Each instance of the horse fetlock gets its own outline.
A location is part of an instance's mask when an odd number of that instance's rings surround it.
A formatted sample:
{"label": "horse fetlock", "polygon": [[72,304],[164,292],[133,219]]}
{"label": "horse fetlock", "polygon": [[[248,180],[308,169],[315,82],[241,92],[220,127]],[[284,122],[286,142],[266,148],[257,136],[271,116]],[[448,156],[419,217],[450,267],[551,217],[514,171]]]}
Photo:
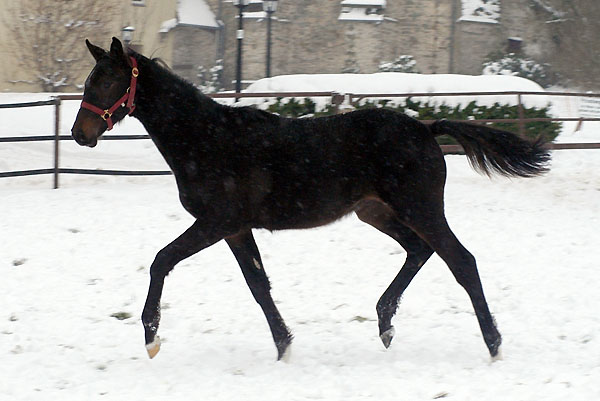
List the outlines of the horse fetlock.
{"label": "horse fetlock", "polygon": [[488,338],[487,336],[484,336],[484,339],[489,350],[489,351],[493,361],[494,360],[502,359],[501,350],[502,339],[499,333],[496,330],[496,334],[497,335],[492,338]]}
{"label": "horse fetlock", "polygon": [[160,337],[156,334],[158,329],[158,322],[151,321],[150,323],[143,322],[144,327],[145,341],[145,346],[148,354],[151,359],[159,352],[160,348],[161,340],[160,342]]}
{"label": "horse fetlock", "polygon": [[387,302],[381,302],[377,304],[376,310],[378,317],[380,333],[382,333],[391,327],[391,320],[395,313],[397,308],[396,304],[392,305],[391,303]]}
{"label": "horse fetlock", "polygon": [[145,330],[147,332],[156,334],[155,333],[157,332],[159,325],[160,317],[161,316],[157,315],[150,319],[146,319],[142,318],[142,322]]}
{"label": "horse fetlock", "polygon": [[500,333],[497,328],[497,324],[495,318],[492,316],[490,316],[491,322],[486,325],[482,325],[482,332],[484,340],[489,350],[492,357],[495,357],[502,342],[502,338]]}
{"label": "horse fetlock", "polygon": [[154,310],[151,308],[144,308],[142,315],[142,322],[144,327],[146,340],[147,345],[153,341],[159,326],[161,316],[160,305],[158,305]]}

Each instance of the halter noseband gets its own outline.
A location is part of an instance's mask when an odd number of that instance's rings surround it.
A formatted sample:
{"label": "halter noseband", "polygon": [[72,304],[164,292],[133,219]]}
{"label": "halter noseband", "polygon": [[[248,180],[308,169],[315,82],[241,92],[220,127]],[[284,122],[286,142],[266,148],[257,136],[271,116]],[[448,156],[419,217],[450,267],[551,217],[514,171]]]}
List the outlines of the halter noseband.
{"label": "halter noseband", "polygon": [[125,94],[120,99],[116,101],[114,105],[108,109],[104,110],[83,100],[80,107],[91,111],[98,115],[104,120],[106,121],[109,130],[113,129],[112,114],[120,107],[127,107],[129,110],[128,115],[131,115],[135,109],[134,101],[138,76],[139,72],[136,59],[134,57],[130,57],[131,65],[132,68],[130,85]]}

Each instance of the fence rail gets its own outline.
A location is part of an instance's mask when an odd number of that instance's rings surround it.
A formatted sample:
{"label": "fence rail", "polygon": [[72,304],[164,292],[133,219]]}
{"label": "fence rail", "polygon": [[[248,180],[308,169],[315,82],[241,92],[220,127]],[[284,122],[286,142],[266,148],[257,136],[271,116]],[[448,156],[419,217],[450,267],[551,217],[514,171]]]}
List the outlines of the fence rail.
{"label": "fence rail", "polygon": [[[217,99],[232,98],[262,98],[269,97],[274,98],[313,97],[330,97],[332,104],[338,107],[346,100],[351,102],[367,98],[393,98],[426,97],[495,96],[516,96],[520,119],[500,119],[456,120],[472,123],[479,123],[502,122],[519,124],[520,133],[524,134],[524,124],[532,122],[561,121],[568,122],[600,121],[600,118],[524,118],[522,97],[535,95],[552,96],[589,97],[600,98],[600,94],[596,93],[564,92],[543,92],[503,91],[496,92],[398,93],[370,93],[362,94],[327,92],[273,92],[251,93],[216,93],[208,96]],[[45,135],[22,137],[0,137],[0,143],[54,141],[54,168],[0,172],[0,178],[50,174],[54,174],[54,188],[59,188],[59,174],[78,174],[124,176],[148,176],[171,175],[171,171],[149,170],[144,171],[67,168],[59,167],[60,141],[72,140],[71,135],[60,135],[60,110],[62,101],[81,100],[83,95],[58,95],[49,100],[41,101],[6,104],[0,104],[0,109],[32,107],[55,105],[55,135]],[[547,145],[552,149],[558,150],[573,149],[600,149],[600,143],[566,143]],[[139,140],[150,139],[149,135],[111,135],[104,137],[104,140]],[[461,145],[441,145],[442,150],[446,153],[454,153],[462,151]],[[421,120],[426,123],[432,120]]]}
{"label": "fence rail", "polygon": [[50,100],[43,101],[27,102],[16,103],[6,104],[0,104],[0,109],[9,108],[17,108],[34,107],[39,106],[54,105],[61,101],[60,100],[52,99]]}

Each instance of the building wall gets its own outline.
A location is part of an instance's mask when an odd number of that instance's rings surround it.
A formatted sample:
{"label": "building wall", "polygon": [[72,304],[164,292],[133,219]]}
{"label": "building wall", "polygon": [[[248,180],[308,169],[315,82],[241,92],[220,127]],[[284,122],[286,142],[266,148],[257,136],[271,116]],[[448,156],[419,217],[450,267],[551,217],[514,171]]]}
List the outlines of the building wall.
{"label": "building wall", "polygon": [[[133,36],[132,45],[143,54],[150,57],[158,57],[162,59],[170,65],[174,62],[173,53],[174,44],[173,37],[167,33],[160,33],[159,31],[163,22],[172,19],[176,18],[177,0],[145,0],[144,6],[134,6],[131,0],[121,0],[122,18],[119,25],[119,29],[124,26],[133,26],[135,29]],[[115,36],[121,37],[120,31],[117,31]]]}
{"label": "building wall", "polygon": [[[459,21],[461,0],[388,0],[383,14],[386,18],[380,23],[337,20],[342,7],[339,0],[281,0],[272,25],[272,75],[307,73],[336,73],[353,70],[363,73],[374,73],[381,62],[393,60],[400,55],[412,55],[417,63],[417,69],[423,73],[455,73],[480,74],[482,61],[492,52],[506,50],[509,37],[521,37],[525,54],[541,62],[547,62],[573,85],[579,84],[588,89],[600,89],[600,82],[597,78],[599,46],[592,21],[585,36],[577,37],[577,28],[584,25],[578,22],[547,23],[548,16],[529,0],[502,0],[500,21],[496,24]],[[181,26],[159,34],[161,23],[177,17],[177,0],[144,0],[144,6],[135,6],[131,0],[105,0],[104,4],[109,12],[104,23],[110,33],[107,37],[94,37],[94,43],[108,48],[111,36],[121,37],[122,26],[134,26],[133,46],[147,56],[160,57],[188,80],[196,82],[197,66],[212,67],[219,56],[224,58],[224,83],[226,88],[234,88],[237,46],[237,9],[230,0],[205,0],[224,25],[223,30]],[[18,65],[20,46],[12,39],[6,23],[0,23],[0,91],[38,91],[40,86],[24,82],[10,83],[15,80],[35,80],[34,73]],[[266,55],[266,20],[244,18],[243,80],[252,81],[265,77]],[[14,0],[0,0],[0,21],[4,22],[15,17],[8,14],[8,5]],[[91,57],[83,57],[84,72],[79,79],[82,83],[93,64]],[[600,12],[591,6],[591,14]],[[68,91],[77,91],[76,87],[67,87]],[[85,37],[81,37],[80,42],[83,49]]]}
{"label": "building wall", "polygon": [[455,37],[454,64],[452,70],[457,73],[477,75],[481,74],[482,68],[482,63],[489,53],[500,50],[505,47],[505,42],[502,27],[498,24],[464,21],[457,21],[456,26]]}
{"label": "building wall", "polygon": [[[337,20],[342,9],[339,1],[300,0],[293,1],[281,1],[272,28],[273,41],[272,48],[272,71],[274,75],[304,73],[337,73],[353,69],[365,73],[376,72],[379,64],[405,54],[412,55],[416,60],[419,71],[426,73],[447,72],[450,64],[450,52],[453,3],[441,0],[417,0],[388,1],[384,14],[386,18],[382,23]],[[256,80],[265,76],[266,38],[266,21],[244,18],[243,80]],[[237,27],[236,8],[225,1],[222,15],[226,26],[225,77],[229,84],[235,77],[235,60],[237,52],[235,33]]]}
{"label": "building wall", "polygon": [[203,65],[207,70],[214,65],[217,55],[217,39],[218,31],[213,29],[204,29],[197,27],[176,27],[171,32],[173,42],[172,46],[172,61],[171,66],[176,73],[190,82],[197,83],[198,67]]}

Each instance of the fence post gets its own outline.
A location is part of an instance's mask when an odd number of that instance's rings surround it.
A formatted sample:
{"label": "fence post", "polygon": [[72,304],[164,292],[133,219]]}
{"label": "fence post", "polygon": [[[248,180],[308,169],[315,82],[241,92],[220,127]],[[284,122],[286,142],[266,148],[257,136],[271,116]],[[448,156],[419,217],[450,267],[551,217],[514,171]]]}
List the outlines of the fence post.
{"label": "fence post", "polygon": [[524,117],[524,111],[522,101],[522,96],[523,95],[519,94],[517,95],[518,99],[518,117],[519,121],[518,124],[518,128],[519,134],[521,138],[525,138],[525,126],[523,121]]}
{"label": "fence post", "polygon": [[334,107],[335,113],[335,114],[339,114],[339,108],[342,103],[343,103],[344,99],[344,95],[333,91],[332,95],[331,102]]}
{"label": "fence post", "polygon": [[54,189],[59,189],[59,153],[60,131],[60,110],[61,100],[58,96],[54,98],[55,112],[55,125],[54,148]]}

